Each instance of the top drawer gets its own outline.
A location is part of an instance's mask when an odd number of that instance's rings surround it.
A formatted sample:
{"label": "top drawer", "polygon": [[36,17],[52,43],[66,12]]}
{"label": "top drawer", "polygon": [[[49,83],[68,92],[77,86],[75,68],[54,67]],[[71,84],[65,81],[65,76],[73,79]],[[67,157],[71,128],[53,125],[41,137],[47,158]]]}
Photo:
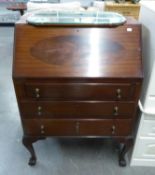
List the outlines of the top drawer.
{"label": "top drawer", "polygon": [[54,100],[130,100],[133,98],[134,86],[131,84],[122,84],[102,83],[50,83],[26,83],[25,86],[26,97],[34,98],[39,99],[47,98],[51,98]]}

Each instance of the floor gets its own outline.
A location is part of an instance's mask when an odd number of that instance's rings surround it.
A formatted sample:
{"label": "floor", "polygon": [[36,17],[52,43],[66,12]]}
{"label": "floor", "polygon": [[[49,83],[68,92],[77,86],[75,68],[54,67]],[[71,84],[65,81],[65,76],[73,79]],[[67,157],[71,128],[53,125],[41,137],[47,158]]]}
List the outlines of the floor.
{"label": "floor", "polygon": [[23,146],[21,142],[22,134],[22,130],[15,95],[11,76],[12,68],[13,46],[13,40],[14,28],[10,27],[0,27],[0,139],[0,175],[29,175],[27,174],[36,175],[80,175],[121,175],[155,175],[155,168],[139,167],[130,167],[129,162],[130,156],[128,156],[128,166],[124,168],[119,167],[118,164],[117,155],[118,153],[111,141],[105,141],[102,139],[65,139],[49,138],[43,141],[39,141],[34,144],[35,149],[38,157],[38,161],[36,167],[31,167],[27,165],[29,154]]}
{"label": "floor", "polygon": [[13,23],[19,19],[20,17],[20,13],[16,11],[7,10],[6,7],[10,4],[12,4],[8,2],[6,3],[7,2],[3,3],[5,2],[0,2],[0,24]]}

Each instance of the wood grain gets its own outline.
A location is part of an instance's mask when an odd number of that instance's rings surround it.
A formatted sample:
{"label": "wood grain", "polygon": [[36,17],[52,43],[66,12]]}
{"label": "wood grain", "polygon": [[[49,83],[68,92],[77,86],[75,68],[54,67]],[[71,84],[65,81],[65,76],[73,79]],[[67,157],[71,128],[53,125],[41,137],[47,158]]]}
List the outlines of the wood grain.
{"label": "wood grain", "polygon": [[[113,102],[93,101],[37,101],[39,102],[33,101],[26,101],[20,103],[20,108],[22,115],[28,117],[32,118],[35,116],[38,118],[42,117],[45,118],[99,118],[97,117],[104,118],[120,118],[118,117],[125,118],[131,118],[133,115],[135,104],[132,102]],[[115,109],[117,106],[118,110],[117,114],[115,114]],[[38,108],[42,108],[39,111]]]}
{"label": "wood grain", "polygon": [[[14,67],[13,76],[17,77],[38,78],[43,77],[54,78],[61,77],[87,78],[85,77],[91,78],[95,77],[102,78],[112,78],[129,78],[133,77],[135,78],[142,77],[141,52],[140,28],[139,25],[125,25],[115,28],[95,28],[51,27],[35,27],[23,24],[22,26],[21,24],[16,26],[15,41],[15,48],[14,57],[16,58],[14,61]],[[133,32],[127,32],[127,28],[131,28]]]}
{"label": "wood grain", "polygon": [[139,23],[127,21],[125,25],[113,28],[99,28],[91,26],[87,27],[73,26],[62,26],[36,27],[20,23],[16,23],[15,34],[14,56],[13,71],[13,79],[24,132],[23,143],[29,151],[31,155],[29,164],[33,166],[36,162],[36,157],[32,143],[47,136],[54,136],[109,137],[120,139],[120,144],[124,145],[120,151],[119,162],[121,166],[126,165],[125,159],[125,155],[130,146],[133,139],[133,130],[136,125],[138,103],[143,79],[143,73],[141,55],[141,28]]}
{"label": "wood grain", "polygon": [[[116,128],[114,133],[112,133],[113,120],[48,120],[40,120],[40,121],[33,119],[29,120],[24,120],[24,129],[26,134],[29,135],[36,136],[40,135],[49,136],[114,136],[128,136],[131,132],[132,127],[131,122],[131,120],[116,120],[115,122],[115,126]],[[44,132],[42,135],[41,132],[40,126],[43,125],[44,127]],[[78,130],[77,128],[77,123],[79,126]]]}

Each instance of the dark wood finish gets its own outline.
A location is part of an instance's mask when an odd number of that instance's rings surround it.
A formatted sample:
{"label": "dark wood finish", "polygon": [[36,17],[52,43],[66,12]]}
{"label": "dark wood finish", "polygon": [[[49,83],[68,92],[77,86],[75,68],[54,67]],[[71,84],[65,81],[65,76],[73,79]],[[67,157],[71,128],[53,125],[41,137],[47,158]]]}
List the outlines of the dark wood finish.
{"label": "dark wood finish", "polygon": [[38,140],[37,138],[33,137],[28,137],[24,136],[22,140],[23,144],[28,150],[29,151],[31,156],[29,161],[29,165],[33,166],[34,165],[36,164],[36,155],[32,144]]}
{"label": "dark wood finish", "polygon": [[[52,120],[46,119],[48,120],[41,120],[34,119],[30,120],[25,120],[23,121],[25,128],[24,127],[25,135],[37,136],[41,135],[52,136],[75,136],[76,134],[75,125],[76,127],[76,120]],[[45,127],[40,127],[43,126]]]}
{"label": "dark wood finish", "polygon": [[37,140],[44,139],[46,138],[44,137],[31,137],[23,136],[22,143],[23,141],[23,144],[28,150],[31,156],[29,160],[29,163],[28,164],[32,166],[34,166],[36,164],[36,160],[37,160],[35,152],[33,147],[33,143],[37,141]]}
{"label": "dark wood finish", "polygon": [[68,116],[68,118],[75,118],[79,117],[84,118],[89,118],[100,117],[104,118],[105,117],[110,118],[108,117],[117,118],[122,117],[127,118],[131,118],[133,114],[135,108],[135,104],[132,102],[113,102],[93,101],[51,101],[53,102],[45,101],[27,101],[25,102],[21,102],[20,104],[20,108],[23,115],[24,116],[32,118],[35,116],[38,117],[36,118],[40,117],[63,118]]}
{"label": "dark wood finish", "polygon": [[[15,77],[40,78],[104,78],[142,78],[141,66],[141,62],[140,33],[140,25],[126,25],[115,28],[88,28],[54,27],[52,31],[50,27],[36,27],[24,24],[20,24],[16,26],[16,36],[15,41],[16,43],[15,48],[16,52],[15,53],[14,68],[13,73]],[[133,32],[127,32],[127,28],[132,28]]]}
{"label": "dark wood finish", "polygon": [[[115,122],[111,119],[98,120],[94,119],[90,120],[76,120],[70,119],[72,120],[63,119],[59,120],[55,119],[50,119],[42,120],[33,119],[29,120],[25,120],[23,121],[25,128],[25,135],[38,136],[42,135],[45,136],[126,136],[130,135],[132,129],[131,120],[127,119],[120,120],[116,120]],[[43,127],[41,129],[41,126],[45,126]]]}
{"label": "dark wood finish", "polygon": [[36,93],[35,91],[37,87],[39,90],[39,98],[42,99],[49,98],[53,100],[80,100],[128,100],[133,99],[133,90],[134,86],[131,84],[125,84],[103,83],[69,83],[71,84],[65,83],[55,83],[50,84],[46,83],[28,83],[25,85],[26,91],[26,95],[24,96],[27,96],[31,98],[36,98]]}
{"label": "dark wood finish", "polygon": [[131,120],[125,120],[127,119],[119,120],[110,120],[106,119],[108,120],[92,120],[79,122],[79,129],[80,135],[93,136],[113,136],[111,137],[120,136],[129,136],[131,133],[132,129]]}
{"label": "dark wood finish", "polygon": [[20,3],[14,3],[8,6],[7,9],[10,10],[15,11],[19,11],[21,15],[23,15],[25,10],[27,10],[27,6],[26,3],[18,2]]}
{"label": "dark wood finish", "polygon": [[126,164],[126,159],[125,158],[126,154],[133,144],[133,139],[129,137],[125,137],[127,138],[117,138],[116,141],[118,145],[119,149],[119,165],[123,167],[126,166],[127,162]]}
{"label": "dark wood finish", "polygon": [[[133,129],[135,125],[138,102],[143,76],[141,57],[141,32],[140,25],[130,20],[125,25],[114,28],[99,28],[91,26],[87,27],[67,26],[34,27],[23,23],[18,23],[15,28],[15,41],[14,52],[13,75],[13,79],[21,117],[24,133],[24,144],[31,154],[30,165],[35,164],[36,158],[32,144],[36,138],[50,136],[98,137],[115,138],[119,140],[120,145],[122,145],[119,157],[119,165],[125,166],[125,155],[130,145],[128,139],[133,140]],[[127,32],[127,28],[130,28],[131,32]]]}

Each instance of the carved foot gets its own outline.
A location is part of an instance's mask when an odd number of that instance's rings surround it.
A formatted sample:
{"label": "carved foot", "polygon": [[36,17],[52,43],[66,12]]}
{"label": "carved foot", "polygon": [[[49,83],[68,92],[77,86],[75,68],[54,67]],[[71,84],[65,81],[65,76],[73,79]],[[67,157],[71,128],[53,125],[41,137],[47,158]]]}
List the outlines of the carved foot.
{"label": "carved foot", "polygon": [[119,160],[119,166],[124,167],[126,166],[126,160],[123,158]]}
{"label": "carved foot", "polygon": [[27,163],[31,166],[34,166],[36,163],[36,157],[32,157],[29,159],[29,163]]}
{"label": "carved foot", "polygon": [[125,167],[127,165],[126,160],[125,158],[126,154],[132,145],[133,140],[131,138],[129,139],[124,139],[118,140],[119,142],[119,149],[120,147],[119,152],[119,164],[121,167]]}
{"label": "carved foot", "polygon": [[36,163],[36,155],[33,147],[33,143],[37,141],[39,139],[35,137],[26,137],[24,136],[22,141],[24,146],[25,146],[30,153],[31,157],[30,156],[29,163],[28,164],[32,166],[34,166]]}
{"label": "carved foot", "polygon": [[[126,165],[126,163],[125,156],[127,152],[127,148],[125,144],[124,143],[122,148],[120,148],[119,159],[119,165],[123,167],[127,166]],[[120,147],[121,147],[121,146],[120,145]]]}

